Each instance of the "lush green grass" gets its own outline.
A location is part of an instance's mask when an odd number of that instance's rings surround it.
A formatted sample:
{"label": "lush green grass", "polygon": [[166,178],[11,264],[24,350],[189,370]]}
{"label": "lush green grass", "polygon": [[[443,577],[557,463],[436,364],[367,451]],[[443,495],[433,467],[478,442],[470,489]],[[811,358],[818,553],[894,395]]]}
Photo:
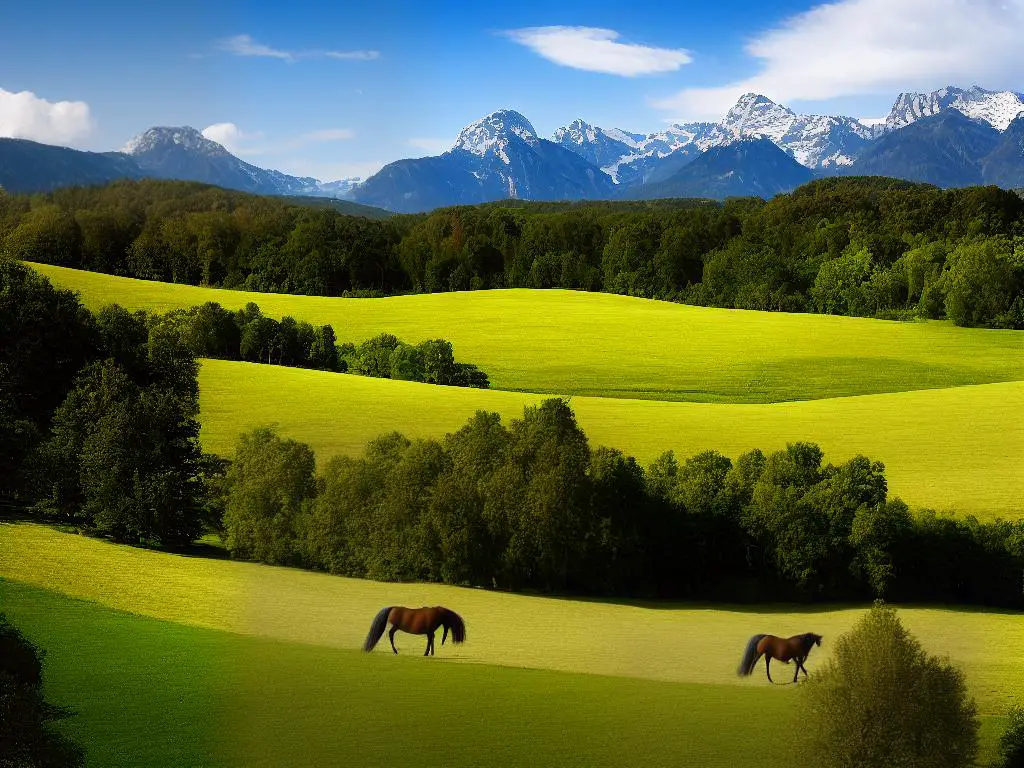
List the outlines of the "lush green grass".
{"label": "lush green grass", "polygon": [[[752,448],[778,449],[795,440],[820,442],[830,460],[839,461],[860,453],[885,462],[891,491],[914,505],[954,509],[987,518],[1024,515],[1024,418],[1024,382],[767,405],[680,403],[604,398],[574,397],[570,403],[593,444],[618,447],[646,463],[668,448],[685,457],[712,447],[732,457]],[[200,372],[202,439],[208,449],[230,455],[239,433],[255,425],[275,423],[283,434],[312,444],[321,462],[336,454],[359,454],[371,438],[396,429],[411,437],[439,436],[459,428],[478,408],[501,413],[506,419],[521,416],[523,404],[539,402],[543,396],[499,391],[461,389],[237,362],[206,360]]]}
{"label": "lush green grass", "polygon": [[563,291],[512,290],[452,293],[373,299],[346,299],[250,293],[135,280],[44,265],[31,265],[59,285],[80,291],[84,302],[93,309],[115,301],[131,308],[163,311],[214,301],[233,309],[255,300],[267,314],[333,325],[340,340],[357,342],[387,330],[410,342],[439,337],[453,341],[458,358],[475,363],[488,373],[495,389],[672,400],[761,403],[936,388],[1024,379],[1024,333],[961,329],[940,322],[900,323],[853,318],[699,308],[621,296]]}
{"label": "lush green grass", "polygon": [[[727,766],[791,764],[790,745],[800,726],[794,687],[772,687],[759,675],[740,682],[733,673],[746,638],[755,631],[796,632],[812,628],[825,634],[825,645],[809,660],[811,675],[828,653],[829,641],[855,621],[859,610],[802,610],[772,605],[749,611],[733,607],[641,606],[538,598],[430,585],[382,584],[254,565],[182,557],[117,546],[28,524],[0,526],[0,608],[47,652],[47,695],[80,713],[63,727],[89,748],[91,766],[310,766],[317,765],[476,766],[681,764]],[[1024,623],[1019,615],[907,608],[900,615],[931,651],[947,654],[964,669],[983,716],[983,747],[990,756],[1008,704],[1024,686]],[[376,608],[389,603],[444,603],[460,611],[468,623],[467,644],[439,647],[436,658],[421,658],[421,639],[400,634],[398,658],[383,650],[368,656],[356,650]]]}
{"label": "lush green grass", "polygon": [[451,663],[439,658],[364,656],[357,651],[252,638],[139,617],[14,583],[4,584],[4,609],[31,638],[49,650],[47,667],[48,695],[79,712],[65,727],[89,751],[89,766],[315,766],[330,765],[449,766],[618,766],[681,760],[690,764],[729,766],[740,764],[755,748],[760,766],[783,766],[796,717],[791,689],[744,689]]}
{"label": "lush green grass", "polygon": [[[462,646],[438,645],[437,658],[469,666],[511,666],[743,689],[765,687],[765,678],[737,679],[735,669],[748,637],[757,631],[786,635],[812,630],[825,636],[824,648],[812,654],[807,666],[811,673],[828,656],[830,640],[851,627],[862,611],[847,607],[837,609],[766,605],[752,607],[614,603],[536,597],[432,584],[388,584],[229,561],[182,557],[110,544],[29,524],[0,525],[0,577],[53,592],[160,619],[249,636],[353,651],[360,647],[373,616],[382,605],[445,605],[457,610],[467,622],[468,642]],[[907,607],[900,612],[905,622],[931,652],[946,654],[964,668],[984,714],[1000,714],[1024,689],[1024,618],[1022,614]],[[423,639],[401,634],[396,641],[404,656],[421,654]],[[387,659],[391,653],[381,645],[378,653]]]}

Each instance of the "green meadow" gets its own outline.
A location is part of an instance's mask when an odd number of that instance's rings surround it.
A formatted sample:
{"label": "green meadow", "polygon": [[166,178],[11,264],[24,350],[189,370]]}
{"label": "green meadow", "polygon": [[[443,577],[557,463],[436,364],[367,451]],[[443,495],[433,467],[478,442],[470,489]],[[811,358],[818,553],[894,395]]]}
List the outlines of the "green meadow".
{"label": "green meadow", "polygon": [[340,341],[358,342],[387,331],[410,343],[440,337],[451,340],[459,360],[475,363],[490,376],[492,388],[519,391],[681,401],[759,403],[826,398],[1024,380],[1024,333],[958,328],[942,321],[903,323],[858,318],[703,308],[608,294],[524,289],[433,294],[372,299],[351,299],[254,293],[138,280],[38,264],[31,266],[60,286],[78,291],[84,303],[95,310],[114,301],[132,309],[163,311],[215,301],[232,310],[255,301],[268,316],[290,315],[313,324],[332,324]]}
{"label": "green meadow", "polygon": [[[298,766],[331,764],[456,765],[633,765],[639,763],[729,765],[786,765],[800,720],[793,686],[770,687],[761,672],[746,680],[735,677],[735,666],[750,633],[819,631],[826,639],[807,664],[812,675],[829,653],[829,640],[853,625],[861,610],[782,606],[645,605],[542,598],[429,584],[386,584],[228,561],[171,555],[102,542],[29,524],[1,524],[0,567],[2,610],[47,650],[48,695],[79,713],[63,726],[89,749],[91,766],[178,765]],[[1006,708],[1024,686],[1024,623],[1020,614],[904,607],[900,615],[929,651],[945,655],[964,670],[983,717],[983,759],[990,757]],[[399,657],[383,649],[366,655],[357,651],[375,611],[385,604],[439,604],[457,609],[467,622],[467,644],[439,647],[435,658],[422,658],[422,638],[398,635]]]}
{"label": "green meadow", "polygon": [[[1024,419],[1024,382],[773,404],[713,404],[584,397],[572,397],[570,403],[592,444],[619,448],[646,464],[668,448],[683,457],[711,448],[733,457],[753,448],[782,449],[788,441],[808,440],[820,443],[830,461],[841,461],[860,453],[885,463],[891,492],[913,505],[955,510],[987,518],[1024,515]],[[322,463],[332,456],[359,454],[370,439],[396,429],[410,437],[440,437],[459,428],[477,409],[499,412],[505,420],[521,416],[524,405],[541,402],[544,395],[448,387],[229,361],[204,360],[200,373],[202,439],[207,449],[230,456],[239,433],[257,425],[275,423],[282,434],[311,444]]]}

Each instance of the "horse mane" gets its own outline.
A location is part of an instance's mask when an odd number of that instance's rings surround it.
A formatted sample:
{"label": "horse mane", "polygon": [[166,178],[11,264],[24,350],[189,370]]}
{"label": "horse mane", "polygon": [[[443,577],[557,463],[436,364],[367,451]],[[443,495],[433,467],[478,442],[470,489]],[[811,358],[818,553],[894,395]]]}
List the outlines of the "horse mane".
{"label": "horse mane", "polygon": [[451,629],[453,642],[458,644],[464,643],[466,636],[466,630],[464,621],[458,614],[451,610],[446,608],[442,608],[443,614],[443,623]]}
{"label": "horse mane", "polygon": [[809,650],[814,644],[819,642],[822,638],[821,636],[814,633],[809,632],[802,635],[807,650]]}

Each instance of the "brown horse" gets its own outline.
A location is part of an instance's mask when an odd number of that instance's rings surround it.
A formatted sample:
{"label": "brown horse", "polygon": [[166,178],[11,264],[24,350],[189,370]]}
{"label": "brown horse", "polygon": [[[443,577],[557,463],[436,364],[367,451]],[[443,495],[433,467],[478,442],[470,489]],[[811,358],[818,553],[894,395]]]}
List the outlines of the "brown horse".
{"label": "brown horse", "polygon": [[442,646],[451,630],[454,643],[460,644],[465,641],[466,633],[464,620],[455,612],[441,606],[414,608],[394,606],[381,609],[373,620],[369,633],[363,646],[363,651],[372,651],[381,638],[388,623],[393,625],[388,636],[394,653],[398,653],[394,643],[394,634],[399,630],[412,634],[426,634],[428,639],[424,656],[432,655],[434,651],[434,634],[439,627],[443,626]]}
{"label": "brown horse", "polygon": [[770,682],[774,682],[770,674],[770,662],[773,658],[787,664],[792,660],[797,661],[793,682],[796,683],[801,670],[808,676],[803,664],[814,645],[821,646],[822,636],[810,632],[788,638],[782,638],[771,635],[759,634],[751,637],[738,670],[739,676],[750,676],[762,654],[765,658],[767,675]]}

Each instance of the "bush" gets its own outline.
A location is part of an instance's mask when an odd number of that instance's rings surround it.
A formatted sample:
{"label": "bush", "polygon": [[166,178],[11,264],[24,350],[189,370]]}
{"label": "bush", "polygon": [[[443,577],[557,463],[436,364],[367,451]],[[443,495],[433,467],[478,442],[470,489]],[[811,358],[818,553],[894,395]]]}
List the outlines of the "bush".
{"label": "bush", "polygon": [[977,753],[978,718],[976,705],[968,696],[964,675],[947,661],[928,655],[903,626],[895,611],[878,601],[852,630],[837,640],[834,655],[827,665],[804,686],[802,707],[809,726],[808,754],[803,763],[826,768],[830,766],[941,768],[956,768],[972,765]]}
{"label": "bush", "polygon": [[993,768],[1024,768],[1024,707],[1016,706],[1011,708],[1008,717],[1008,722],[1006,730],[1000,739],[999,750],[999,757]]}
{"label": "bush", "polygon": [[315,495],[315,458],[309,446],[290,439],[280,439],[271,428],[259,428],[240,435],[234,458],[226,477],[227,492],[223,523],[228,549],[234,557],[257,560],[273,564],[283,564],[292,561],[296,547],[296,520],[303,503]]}
{"label": "bush", "polygon": [[84,754],[80,747],[50,728],[49,723],[68,717],[73,713],[65,709],[47,703],[42,696],[42,675],[41,652],[0,614],[0,766],[16,768],[70,768],[84,764]]}

